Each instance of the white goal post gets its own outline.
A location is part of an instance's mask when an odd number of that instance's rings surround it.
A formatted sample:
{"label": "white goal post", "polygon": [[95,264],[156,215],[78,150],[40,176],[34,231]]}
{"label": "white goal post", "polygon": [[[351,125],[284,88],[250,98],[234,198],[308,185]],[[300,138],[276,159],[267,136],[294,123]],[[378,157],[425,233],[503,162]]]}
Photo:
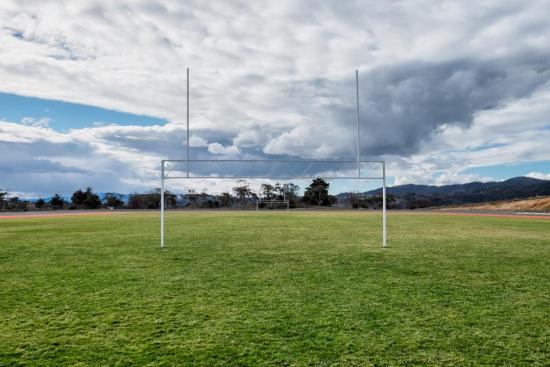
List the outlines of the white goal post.
{"label": "white goal post", "polygon": [[263,200],[259,198],[256,202],[256,211],[258,211],[259,213],[260,207],[263,203],[264,204],[266,205],[266,209],[270,204],[272,208],[274,204],[283,204],[286,209],[287,212],[290,211],[290,202],[287,200]]}
{"label": "white goal post", "polygon": [[[356,126],[357,130],[356,151],[356,160],[261,160],[209,159],[189,159],[189,68],[187,68],[187,149],[186,159],[169,159],[161,160],[160,234],[160,247],[165,248],[165,181],[175,179],[195,180],[250,179],[285,180],[297,180],[321,178],[328,180],[382,180],[382,247],[388,247],[387,240],[386,180],[386,165],[384,160],[362,160],[360,156],[359,97],[358,73],[356,69]],[[377,174],[371,175],[368,167],[374,164],[381,167]],[[216,169],[207,171],[204,168],[210,164]],[[167,168],[175,174],[171,175],[166,174]],[[242,172],[243,168],[248,168],[247,172]]]}

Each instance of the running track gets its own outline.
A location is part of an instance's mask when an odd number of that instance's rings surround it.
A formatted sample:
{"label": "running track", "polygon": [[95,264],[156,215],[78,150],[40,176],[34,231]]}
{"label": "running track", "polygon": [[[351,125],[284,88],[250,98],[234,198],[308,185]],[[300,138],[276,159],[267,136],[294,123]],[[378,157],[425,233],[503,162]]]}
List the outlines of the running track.
{"label": "running track", "polygon": [[[426,215],[439,215],[460,216],[483,217],[515,218],[536,219],[543,219],[550,220],[550,213],[530,213],[508,212],[472,211],[433,210],[394,210],[388,211],[389,215],[401,215],[405,214]],[[52,218],[60,217],[79,216],[117,215],[128,213],[146,213],[159,212],[152,210],[132,210],[110,211],[63,211],[55,212],[51,211],[45,212],[31,212],[9,213],[0,213],[0,220],[5,219]],[[212,209],[207,211],[215,212]]]}

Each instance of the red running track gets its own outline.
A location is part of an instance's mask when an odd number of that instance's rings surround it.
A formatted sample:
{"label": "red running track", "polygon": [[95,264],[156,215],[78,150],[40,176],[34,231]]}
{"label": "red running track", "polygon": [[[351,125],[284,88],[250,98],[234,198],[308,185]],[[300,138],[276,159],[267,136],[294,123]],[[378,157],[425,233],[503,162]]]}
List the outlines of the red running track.
{"label": "red running track", "polygon": [[[477,217],[519,218],[534,219],[543,219],[550,220],[550,215],[538,214],[535,213],[531,214],[513,213],[507,212],[503,213],[487,212],[446,211],[446,210],[399,210],[395,211],[388,211],[389,215],[396,214],[413,214],[420,215],[424,214],[433,215],[470,216]],[[73,216],[85,216],[108,215],[131,213],[144,213],[159,212],[152,210],[141,211],[139,210],[121,210],[119,211],[74,211],[52,212],[30,212],[14,214],[0,214],[0,219],[15,219],[38,218],[51,218]]]}

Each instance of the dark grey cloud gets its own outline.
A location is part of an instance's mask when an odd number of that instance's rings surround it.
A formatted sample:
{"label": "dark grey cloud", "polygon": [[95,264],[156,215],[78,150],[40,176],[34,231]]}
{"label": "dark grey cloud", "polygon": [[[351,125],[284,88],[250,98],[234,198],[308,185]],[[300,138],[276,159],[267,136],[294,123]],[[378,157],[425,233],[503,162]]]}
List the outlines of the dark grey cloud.
{"label": "dark grey cloud", "polygon": [[[69,142],[59,142],[51,141],[49,136],[44,136],[44,139],[37,139],[33,141],[25,142],[18,142],[4,141],[0,140],[0,162],[16,161],[20,159],[25,159],[29,157],[34,158],[43,158],[45,159],[57,157],[84,157],[93,154],[93,149],[87,144],[81,141]],[[0,126],[0,133],[3,131]]]}
{"label": "dark grey cloud", "polygon": [[[483,61],[461,59],[442,63],[412,62],[374,70],[360,77],[360,113],[362,124],[362,153],[368,156],[376,156],[388,154],[407,156],[418,152],[421,143],[429,141],[442,125],[447,124],[468,128],[477,113],[498,108],[511,101],[528,97],[550,81],[550,54],[528,54],[521,56]],[[355,111],[341,109],[342,121],[349,121],[353,118]],[[352,84],[352,80],[346,80],[347,85]]]}
{"label": "dark grey cloud", "polygon": [[45,159],[33,159],[26,158],[24,159],[13,159],[5,161],[0,160],[0,172],[7,175],[16,174],[23,174],[25,175],[35,173],[49,173],[53,174],[58,173],[69,173],[88,174],[92,172],[78,167],[68,167],[56,162]]}

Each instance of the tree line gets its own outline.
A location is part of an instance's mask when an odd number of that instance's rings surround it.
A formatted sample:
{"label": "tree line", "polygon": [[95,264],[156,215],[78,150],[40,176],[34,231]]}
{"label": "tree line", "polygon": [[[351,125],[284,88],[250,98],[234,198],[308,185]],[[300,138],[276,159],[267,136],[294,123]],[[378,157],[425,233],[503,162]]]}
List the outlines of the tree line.
{"label": "tree line", "polygon": [[71,210],[80,209],[123,208],[126,204],[123,199],[123,195],[116,193],[105,193],[103,199],[88,186],[85,190],[79,189],[72,194],[70,201],[65,200],[62,196],[57,193],[48,199],[40,198],[35,201],[23,200],[16,196],[9,196],[9,193],[5,191],[0,191],[0,211],[17,211],[40,210],[57,210],[66,209]]}
{"label": "tree line", "polygon": [[[199,192],[191,188],[187,193],[178,194],[165,190],[165,202],[166,208],[240,208],[255,207],[258,202],[267,207],[276,207],[276,202],[287,202],[291,208],[310,206],[320,206],[327,207],[335,205],[338,201],[336,197],[329,194],[330,183],[320,178],[316,178],[304,189],[304,194],[300,197],[300,187],[293,183],[276,184],[262,183],[258,192],[251,188],[247,181],[240,179],[230,192],[224,192],[220,194],[210,194],[205,191]],[[74,191],[69,201],[57,193],[48,199],[40,198],[36,201],[22,200],[16,196],[9,196],[7,192],[0,190],[0,211],[55,210],[67,209],[72,210],[82,210],[106,208],[113,209],[160,209],[161,190],[157,188],[145,193],[135,193],[128,195],[126,201],[124,195],[113,192],[103,194],[103,198],[90,187]]]}
{"label": "tree line", "polygon": [[[210,194],[205,191],[199,192],[191,188],[186,194],[176,194],[165,190],[165,205],[167,209],[186,208],[196,209],[201,208],[253,208],[259,203],[264,207],[275,208],[279,204],[288,202],[289,208],[294,208],[306,206],[331,206],[337,202],[337,197],[328,194],[329,183],[319,178],[314,180],[305,190],[304,195],[300,196],[300,187],[293,183],[276,184],[267,183],[261,184],[258,193],[244,180],[239,180],[230,192],[224,192],[220,194]],[[128,199],[127,208],[132,209],[159,209],[161,189],[156,189],[147,193],[137,194],[131,194]]]}

